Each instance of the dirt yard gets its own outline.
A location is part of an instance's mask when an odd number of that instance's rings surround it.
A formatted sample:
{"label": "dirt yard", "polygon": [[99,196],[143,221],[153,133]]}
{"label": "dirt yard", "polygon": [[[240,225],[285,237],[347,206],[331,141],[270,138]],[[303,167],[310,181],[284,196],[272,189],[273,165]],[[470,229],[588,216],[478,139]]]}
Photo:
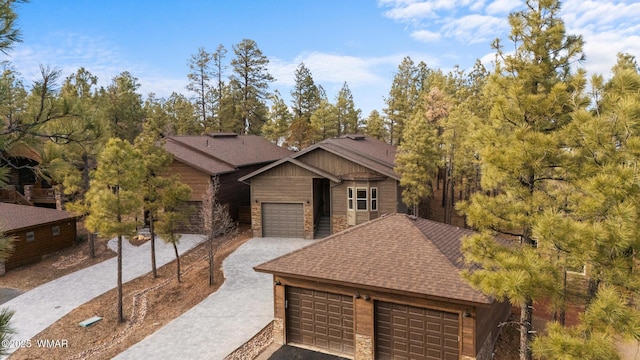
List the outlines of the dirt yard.
{"label": "dirt yard", "polygon": [[[221,267],[223,260],[231,253],[250,238],[250,231],[243,227],[238,236],[217,247],[214,261],[216,282],[213,287],[208,284],[207,244],[202,244],[181,256],[182,282],[177,283],[175,261],[158,269],[158,278],[154,279],[148,274],[127,283],[123,286],[125,322],[121,324],[117,322],[116,288],[77,308],[32,339],[32,344],[47,340],[58,340],[59,347],[39,348],[35,345],[28,349],[20,349],[9,358],[14,359],[110,359],[185,312],[222,286],[224,279]],[[27,290],[56,277],[47,272],[55,272],[60,276],[97,262],[99,260],[86,258],[79,263],[61,270],[55,270],[54,263],[83,259],[86,243],[79,247],[75,247],[44,261],[8,274],[6,278],[0,278],[1,286],[18,287],[22,290]],[[106,248],[106,241],[100,240],[99,253],[103,260],[115,255]],[[101,316],[103,319],[88,327],[79,327],[79,322],[94,316]],[[46,280],[39,278],[40,274],[46,274]],[[24,287],[26,278],[29,285]]]}

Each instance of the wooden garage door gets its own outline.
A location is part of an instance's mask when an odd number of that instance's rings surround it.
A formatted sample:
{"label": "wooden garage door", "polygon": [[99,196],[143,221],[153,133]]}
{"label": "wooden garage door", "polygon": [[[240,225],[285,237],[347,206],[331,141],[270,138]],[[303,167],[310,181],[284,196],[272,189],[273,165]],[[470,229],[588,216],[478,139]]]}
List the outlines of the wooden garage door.
{"label": "wooden garage door", "polygon": [[407,359],[417,360],[424,359],[459,359],[459,344],[458,340],[459,328],[458,314],[391,303],[381,302],[376,302],[375,314],[376,340],[376,359],[392,359],[396,360]]}
{"label": "wooden garage door", "polygon": [[352,355],[354,351],[353,312],[353,297],[313,290],[291,287],[287,287],[287,343],[299,344],[327,350],[333,353],[348,355]]}
{"label": "wooden garage door", "polygon": [[304,238],[304,230],[303,205],[294,203],[262,203],[263,237],[277,237]]}

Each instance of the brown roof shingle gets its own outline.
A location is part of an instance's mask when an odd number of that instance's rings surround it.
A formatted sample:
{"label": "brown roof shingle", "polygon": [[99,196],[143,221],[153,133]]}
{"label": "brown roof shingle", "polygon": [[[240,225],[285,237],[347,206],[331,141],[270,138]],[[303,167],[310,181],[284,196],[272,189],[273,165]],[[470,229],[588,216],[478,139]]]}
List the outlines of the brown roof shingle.
{"label": "brown roof shingle", "polygon": [[0,231],[8,232],[40,225],[49,223],[53,223],[76,217],[72,214],[65,211],[39,207],[4,203],[0,203]]}
{"label": "brown roof shingle", "polygon": [[254,135],[217,134],[209,135],[187,136],[171,136],[166,139],[164,149],[173,154],[175,159],[213,175],[226,173],[233,171],[239,167],[272,162],[290,155],[291,151],[276,145],[261,137]]}
{"label": "brown roof shingle", "polygon": [[[312,145],[290,156],[292,158],[299,158],[304,155],[317,149],[322,149],[366,167],[378,173],[396,180],[400,179],[399,175],[394,171],[395,163],[396,147],[385,142],[368,136],[360,135],[346,135],[341,137],[326,139],[318,143]],[[272,167],[264,167],[239,179],[245,181],[271,168]],[[345,174],[333,174],[336,176]]]}
{"label": "brown roof shingle", "polygon": [[388,291],[397,291],[484,304],[492,304],[492,299],[474,289],[461,278],[460,272],[464,267],[460,246],[462,237],[473,233],[469,230],[424,219],[410,217],[403,214],[391,214],[333,235],[309,246],[255,267],[256,271],[307,278],[322,281],[366,286]]}

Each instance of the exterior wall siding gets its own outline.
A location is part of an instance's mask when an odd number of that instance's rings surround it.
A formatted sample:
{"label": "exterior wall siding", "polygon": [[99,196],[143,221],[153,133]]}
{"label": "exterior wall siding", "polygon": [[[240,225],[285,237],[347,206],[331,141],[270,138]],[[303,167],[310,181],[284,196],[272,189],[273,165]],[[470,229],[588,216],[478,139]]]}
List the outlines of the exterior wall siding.
{"label": "exterior wall siding", "polygon": [[210,176],[207,174],[191,167],[176,160],[174,160],[170,165],[168,169],[168,175],[178,174],[181,182],[187,185],[192,189],[190,201],[202,201],[203,196],[205,196],[209,183]]}
{"label": "exterior wall siding", "polygon": [[252,228],[253,236],[258,237],[263,236],[262,231],[262,223],[261,204],[265,202],[269,203],[273,202],[278,203],[303,203],[305,239],[313,239],[314,234],[313,211],[313,178],[303,176],[295,177],[287,177],[273,176],[282,172],[276,168],[274,172],[269,171],[263,176],[259,176],[252,179],[251,184]]}
{"label": "exterior wall siding", "polygon": [[[75,219],[68,219],[60,222],[45,224],[34,227],[22,229],[14,232],[7,232],[7,236],[13,236],[17,237],[13,254],[9,257],[5,263],[5,269],[7,270],[31,263],[38,262],[43,256],[68,247],[72,246],[76,239],[76,223]],[[59,226],[60,231],[59,235],[54,236],[52,231],[54,226]],[[34,236],[32,241],[27,241],[26,236],[28,232],[33,232]]]}
{"label": "exterior wall siding", "polygon": [[[375,329],[374,306],[376,301],[383,301],[449,312],[458,313],[460,321],[460,357],[464,359],[474,359],[480,355],[476,349],[477,324],[475,319],[478,309],[472,304],[452,303],[430,299],[425,297],[420,297],[382,292],[354,287],[335,285],[281,276],[274,276],[274,308],[275,324],[282,323],[281,330],[276,331],[274,326],[274,342],[281,344],[286,344],[286,311],[285,286],[289,286],[305,288],[351,296],[359,293],[361,297],[354,299],[354,334],[356,346],[355,353],[356,359],[373,359],[375,355]],[[490,353],[486,348],[487,342],[482,340],[478,350],[484,354]],[[487,330],[492,334],[497,332],[497,322],[492,328]],[[470,317],[463,317],[464,312],[469,312]]]}

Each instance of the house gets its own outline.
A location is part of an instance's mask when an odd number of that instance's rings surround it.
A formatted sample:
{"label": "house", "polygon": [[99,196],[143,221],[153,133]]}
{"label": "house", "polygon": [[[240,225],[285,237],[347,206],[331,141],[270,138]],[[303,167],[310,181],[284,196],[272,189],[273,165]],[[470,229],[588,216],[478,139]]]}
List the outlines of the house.
{"label": "house", "polygon": [[70,213],[65,211],[40,207],[5,203],[0,203],[0,229],[8,236],[12,236],[16,238],[13,252],[0,268],[0,273],[4,275],[4,271],[27,264],[39,261],[43,256],[73,245],[76,239],[76,217]]}
{"label": "house", "polygon": [[338,138],[326,139],[288,157],[279,160],[238,179],[251,185],[251,216],[253,235],[257,237],[297,237],[309,239],[318,238],[376,218],[387,213],[406,212],[406,207],[401,201],[400,176],[394,171],[396,148],[382,141],[363,135],[348,135]]}
{"label": "house", "polygon": [[171,136],[166,138],[163,147],[173,155],[173,161],[169,168],[169,174],[180,174],[180,181],[190,186],[192,190],[190,204],[197,210],[192,213],[191,223],[193,232],[199,232],[202,227],[202,220],[200,210],[203,198],[206,194],[213,177],[217,176],[221,185],[217,197],[218,202],[227,205],[231,216],[234,220],[243,220],[243,215],[249,221],[249,201],[250,190],[248,185],[236,181],[241,177],[257,169],[291,154],[292,152],[276,145],[263,138],[253,135],[238,135],[234,133],[213,133],[213,134],[193,136]]}
{"label": "house", "polygon": [[26,144],[13,144],[10,152],[3,154],[3,160],[0,160],[0,167],[8,167],[9,171],[8,184],[0,189],[0,202],[27,205],[33,205],[51,208],[62,209],[63,195],[58,186],[49,182],[42,177],[41,171],[38,167],[42,160],[40,154],[34,149]]}
{"label": "house", "polygon": [[476,290],[462,280],[460,272],[465,266],[460,248],[462,238],[473,233],[469,230],[403,214],[389,214],[364,224],[350,228],[313,244],[255,267],[255,271],[273,274],[274,286],[274,343],[294,345],[344,357],[360,359],[491,359],[493,347],[499,332],[498,324],[510,315],[510,304],[498,302]]}

